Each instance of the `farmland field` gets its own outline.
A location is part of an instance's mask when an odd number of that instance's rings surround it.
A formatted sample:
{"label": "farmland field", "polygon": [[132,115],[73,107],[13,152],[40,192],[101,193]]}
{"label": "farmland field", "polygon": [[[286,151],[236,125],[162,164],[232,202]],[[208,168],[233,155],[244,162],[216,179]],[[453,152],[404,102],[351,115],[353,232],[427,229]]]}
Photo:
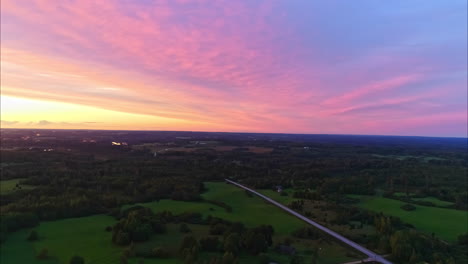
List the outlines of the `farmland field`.
{"label": "farmland field", "polygon": [[33,264],[58,264],[57,259],[41,260],[36,259],[36,252],[33,243],[27,241],[26,239],[29,233],[29,230],[22,230],[9,235],[6,243],[2,243],[0,247],[0,263],[5,264],[18,264],[22,263]]}
{"label": "farmland field", "polygon": [[[443,201],[437,198],[428,196],[429,197],[416,198],[414,193],[409,193],[409,197],[413,200],[415,201],[419,201],[430,202],[437,206],[444,207],[450,206],[453,205],[453,202],[451,202]],[[392,194],[397,197],[406,197],[406,194],[402,192],[396,192]]]}
{"label": "farmland field", "polygon": [[[78,255],[83,256],[88,264],[110,264],[117,263],[119,255],[120,249],[112,245],[111,240],[111,232],[104,232],[105,227],[113,224],[116,221],[111,217],[103,215],[96,215],[94,216],[43,222],[35,229],[39,236],[39,240],[35,242],[30,242],[25,239],[29,233],[30,229],[20,231],[12,234],[1,248],[2,264],[17,263],[67,263],[73,255]],[[34,256],[43,249],[47,249],[51,260],[47,262],[41,261],[37,261]],[[29,259],[27,262],[19,262],[19,258]],[[18,252],[20,247],[22,252]]]}
{"label": "farmland field", "polygon": [[[9,180],[0,180],[0,194],[3,195],[8,194],[17,190],[16,186],[22,179],[13,179]],[[33,186],[25,185],[20,185],[20,188],[23,189],[30,189],[34,188]]]}
{"label": "farmland field", "polygon": [[443,201],[438,199],[434,197],[426,197],[422,198],[412,198],[412,200],[419,201],[430,202],[437,206],[439,206],[444,207],[453,205],[453,203],[451,202]]}
{"label": "farmland field", "polygon": [[381,197],[377,197],[358,195],[351,195],[352,197],[360,199],[358,206],[373,211],[379,212],[401,218],[401,220],[414,226],[418,229],[429,234],[433,232],[436,236],[449,241],[455,241],[459,235],[467,232],[468,212],[459,210],[415,205],[416,210],[412,211],[406,211],[400,208],[406,202]]}

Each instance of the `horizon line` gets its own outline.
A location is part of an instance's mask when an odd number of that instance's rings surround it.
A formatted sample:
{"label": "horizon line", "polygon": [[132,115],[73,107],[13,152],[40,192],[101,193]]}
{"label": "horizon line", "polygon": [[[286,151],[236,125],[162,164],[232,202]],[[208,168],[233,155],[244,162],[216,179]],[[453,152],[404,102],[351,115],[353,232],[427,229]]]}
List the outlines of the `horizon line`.
{"label": "horizon line", "polygon": [[445,138],[464,139],[468,139],[468,134],[466,137],[462,136],[430,136],[416,135],[412,135],[372,134],[336,134],[330,133],[300,133],[268,132],[250,132],[242,131],[244,132],[236,131],[214,131],[180,130],[158,130],[150,129],[146,130],[144,129],[140,130],[136,129],[99,129],[69,128],[71,129],[59,128],[56,129],[52,128],[4,128],[0,127],[0,130],[50,130],[73,131],[110,131],[133,132],[179,132],[202,133],[228,133],[233,134],[237,133],[242,134],[255,134],[288,135],[317,135],[340,136],[371,136],[394,137],[408,137],[431,138]]}

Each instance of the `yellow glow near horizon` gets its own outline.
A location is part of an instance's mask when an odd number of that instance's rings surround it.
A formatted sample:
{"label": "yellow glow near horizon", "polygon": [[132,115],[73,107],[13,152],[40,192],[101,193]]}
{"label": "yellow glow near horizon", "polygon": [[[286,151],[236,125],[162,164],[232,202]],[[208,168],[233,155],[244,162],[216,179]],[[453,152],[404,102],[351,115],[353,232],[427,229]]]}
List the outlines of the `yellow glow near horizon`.
{"label": "yellow glow near horizon", "polygon": [[127,113],[109,110],[69,103],[29,99],[10,96],[1,96],[1,113],[2,127],[7,128],[58,128],[56,129],[65,128],[114,129],[166,129],[170,127],[180,127],[187,123],[182,120],[153,116]]}

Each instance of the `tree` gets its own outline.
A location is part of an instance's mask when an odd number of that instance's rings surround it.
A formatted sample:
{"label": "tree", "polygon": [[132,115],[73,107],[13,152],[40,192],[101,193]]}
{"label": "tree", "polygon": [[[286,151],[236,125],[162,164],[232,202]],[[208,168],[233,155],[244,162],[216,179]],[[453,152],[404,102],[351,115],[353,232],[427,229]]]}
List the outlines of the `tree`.
{"label": "tree", "polygon": [[179,227],[179,231],[183,233],[187,233],[191,232],[191,229],[186,225],[188,224],[182,223]]}
{"label": "tree", "polygon": [[265,237],[265,235],[261,233],[251,229],[252,230],[249,230],[245,236],[246,237],[244,241],[245,246],[246,248],[251,254],[256,255],[260,253],[261,252],[265,252],[268,247],[268,242]]}
{"label": "tree", "polygon": [[36,231],[34,230],[32,230],[29,235],[27,239],[29,241],[37,241],[38,239],[38,235]]}
{"label": "tree", "polygon": [[128,264],[128,257],[125,255],[121,255],[120,260],[120,264]]}
{"label": "tree", "polygon": [[236,260],[234,254],[231,252],[226,252],[223,256],[222,260],[222,264],[232,264],[236,263]]}
{"label": "tree", "polygon": [[463,245],[468,245],[468,233],[458,236],[458,244]]}
{"label": "tree", "polygon": [[232,233],[225,239],[224,243],[224,247],[223,247],[226,252],[231,252],[233,255],[237,255],[238,251],[239,253],[240,245],[240,236],[236,233]]}
{"label": "tree", "polygon": [[291,264],[303,264],[304,262],[303,258],[297,255],[296,255],[292,257],[290,263]]}
{"label": "tree", "polygon": [[409,259],[409,263],[419,263],[421,260],[421,258],[417,252],[413,249],[412,253]]}
{"label": "tree", "polygon": [[180,246],[179,251],[181,252],[185,250],[186,249],[191,249],[195,246],[199,246],[198,245],[197,241],[193,235],[187,235],[189,236],[185,236]]}
{"label": "tree", "polygon": [[214,256],[213,256],[208,263],[209,264],[221,264],[222,260],[222,258]]}
{"label": "tree", "polygon": [[113,237],[113,241],[118,245],[128,245],[130,242],[130,238],[129,233],[121,231],[118,231]]}
{"label": "tree", "polygon": [[269,264],[271,262],[271,258],[266,254],[265,253],[261,253],[259,256],[259,264]]}
{"label": "tree", "polygon": [[157,258],[166,258],[170,256],[169,252],[166,247],[160,246],[162,247],[157,247],[152,250],[153,256]]}
{"label": "tree", "polygon": [[183,253],[184,261],[185,264],[190,264],[195,263],[196,260],[198,256],[198,248],[199,247],[195,246],[191,249],[185,249]]}
{"label": "tree", "polygon": [[37,258],[43,260],[43,259],[47,259],[49,257],[48,254],[48,250],[44,248],[44,249],[41,250],[37,256]]}
{"label": "tree", "polygon": [[401,231],[397,231],[391,236],[390,240],[390,244],[392,253],[392,257],[393,257],[398,260],[403,261],[408,261],[413,251],[413,250],[410,243],[410,239],[407,232]]}
{"label": "tree", "polygon": [[185,236],[183,240],[179,249],[179,251],[184,259],[185,263],[192,263],[197,259],[199,251],[199,246],[197,241],[194,236],[190,235],[189,236]]}
{"label": "tree", "polygon": [[72,264],[84,264],[85,262],[83,257],[79,256],[75,256],[77,255],[74,256],[71,258],[69,263]]}
{"label": "tree", "polygon": [[132,234],[132,240],[137,241],[147,241],[149,238],[152,232],[152,229],[150,225],[148,224],[140,224],[135,228],[133,233]]}
{"label": "tree", "polygon": [[204,237],[200,239],[199,243],[200,243],[201,250],[208,251],[213,251],[211,252],[217,251],[220,243],[217,237],[213,236],[207,236],[209,237]]}
{"label": "tree", "polygon": [[390,245],[390,244],[388,236],[384,235],[382,235],[379,240],[378,242],[378,246],[377,246],[379,250],[383,252],[387,252],[391,250]]}
{"label": "tree", "polygon": [[315,245],[312,250],[312,258],[311,262],[312,264],[316,264],[318,259],[319,253],[319,249],[317,245]]}

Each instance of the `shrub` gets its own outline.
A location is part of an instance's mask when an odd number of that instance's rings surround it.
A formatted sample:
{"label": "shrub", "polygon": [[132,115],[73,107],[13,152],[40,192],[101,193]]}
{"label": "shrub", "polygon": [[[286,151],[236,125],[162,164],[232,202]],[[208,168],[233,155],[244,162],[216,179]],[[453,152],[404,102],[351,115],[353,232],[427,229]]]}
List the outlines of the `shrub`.
{"label": "shrub", "polygon": [[468,245],[468,233],[458,236],[458,244],[463,245]]}
{"label": "shrub", "polygon": [[262,252],[259,256],[259,263],[262,264],[267,264],[271,263],[271,258],[267,255],[263,253]]}
{"label": "shrub", "polygon": [[29,235],[27,239],[29,241],[37,241],[38,239],[38,235],[36,231],[34,230],[32,230]]}
{"label": "shrub", "polygon": [[204,237],[200,239],[199,243],[202,250],[214,252],[218,250],[220,245],[220,242],[217,237],[213,236],[207,236],[209,237]]}
{"label": "shrub", "polygon": [[406,211],[412,211],[416,210],[416,207],[414,205],[408,204],[404,204],[406,205],[401,206],[401,210],[402,209]]}
{"label": "shrub", "polygon": [[191,232],[191,229],[186,225],[188,224],[183,223],[181,225],[180,223],[179,230],[182,233],[187,233]]}
{"label": "shrub", "polygon": [[154,257],[159,258],[166,258],[170,256],[168,249],[162,246],[160,247],[158,247],[154,248],[152,252]]}
{"label": "shrub", "polygon": [[79,256],[73,256],[70,261],[69,263],[72,264],[84,264],[85,262],[83,257]]}
{"label": "shrub", "polygon": [[37,257],[37,259],[43,260],[48,258],[49,257],[48,254],[48,250],[46,249],[42,249],[36,257]]}

